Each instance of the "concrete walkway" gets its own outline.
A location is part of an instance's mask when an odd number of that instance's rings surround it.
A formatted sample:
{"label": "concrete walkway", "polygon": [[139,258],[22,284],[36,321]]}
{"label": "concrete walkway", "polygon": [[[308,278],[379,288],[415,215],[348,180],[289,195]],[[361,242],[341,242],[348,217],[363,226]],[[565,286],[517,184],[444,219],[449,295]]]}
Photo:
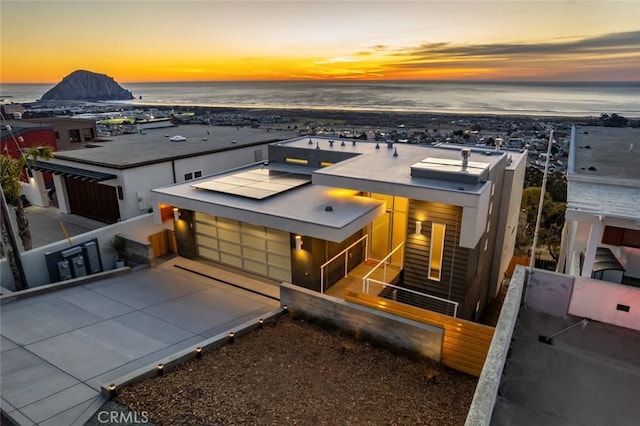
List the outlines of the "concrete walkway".
{"label": "concrete walkway", "polygon": [[197,346],[203,340],[227,331],[251,319],[259,317],[279,307],[279,301],[175,267],[182,260],[178,258],[158,267],[21,300],[3,305],[0,312],[0,377],[2,389],[1,410],[21,425],[82,425],[106,402],[100,394],[100,387],[121,376],[178,351]]}
{"label": "concrete walkway", "polygon": [[[67,239],[62,226],[63,226],[69,236],[73,237],[108,225],[107,224],[77,215],[61,213],[59,209],[52,207],[29,206],[25,208],[32,238],[32,247],[37,248],[55,242]],[[9,209],[14,229],[17,235],[17,226],[14,207],[10,205]],[[22,250],[22,246],[18,238],[18,245]]]}

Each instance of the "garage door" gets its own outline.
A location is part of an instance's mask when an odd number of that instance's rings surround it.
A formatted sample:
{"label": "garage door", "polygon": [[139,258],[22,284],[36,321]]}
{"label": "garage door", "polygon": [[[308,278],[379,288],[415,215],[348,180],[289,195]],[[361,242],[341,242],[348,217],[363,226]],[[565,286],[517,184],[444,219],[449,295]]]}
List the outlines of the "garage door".
{"label": "garage door", "polygon": [[86,217],[106,223],[115,223],[120,219],[120,215],[117,196],[115,187],[68,177],[65,177],[65,184],[71,213]]}
{"label": "garage door", "polygon": [[246,271],[281,281],[291,281],[291,254],[289,233],[273,229],[196,212],[195,216],[196,230],[196,239],[199,256],[205,259],[236,267]]}

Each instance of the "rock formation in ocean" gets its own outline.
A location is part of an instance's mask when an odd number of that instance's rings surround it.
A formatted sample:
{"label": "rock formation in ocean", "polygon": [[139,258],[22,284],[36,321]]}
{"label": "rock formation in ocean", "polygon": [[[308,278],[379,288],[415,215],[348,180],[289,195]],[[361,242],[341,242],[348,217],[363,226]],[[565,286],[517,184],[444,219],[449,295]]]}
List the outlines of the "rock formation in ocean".
{"label": "rock formation in ocean", "polygon": [[41,100],[45,101],[56,100],[90,101],[113,100],[129,100],[134,98],[131,92],[121,87],[113,78],[106,75],[83,70],[76,70],[67,76],[59,83],[43,95]]}

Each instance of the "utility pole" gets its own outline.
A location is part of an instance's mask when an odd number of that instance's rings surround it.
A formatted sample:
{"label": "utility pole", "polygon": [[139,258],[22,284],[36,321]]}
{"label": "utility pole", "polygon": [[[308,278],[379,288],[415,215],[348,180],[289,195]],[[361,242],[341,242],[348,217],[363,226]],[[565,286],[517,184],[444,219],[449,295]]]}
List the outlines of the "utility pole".
{"label": "utility pole", "polygon": [[530,262],[528,273],[527,286],[529,285],[533,269],[535,265],[535,255],[541,219],[543,208],[546,187],[548,175],[549,162],[553,140],[553,129],[551,128],[549,137],[547,153],[543,177],[539,203],[535,228],[534,232]]}
{"label": "utility pole", "polygon": [[9,211],[2,187],[0,184],[0,212],[2,233],[3,235],[2,241],[3,243],[8,240],[9,245],[4,245],[4,252],[11,267],[11,270],[14,276],[16,289],[21,290],[27,289],[28,285],[21,259],[19,248],[16,241],[13,227],[9,213]]}

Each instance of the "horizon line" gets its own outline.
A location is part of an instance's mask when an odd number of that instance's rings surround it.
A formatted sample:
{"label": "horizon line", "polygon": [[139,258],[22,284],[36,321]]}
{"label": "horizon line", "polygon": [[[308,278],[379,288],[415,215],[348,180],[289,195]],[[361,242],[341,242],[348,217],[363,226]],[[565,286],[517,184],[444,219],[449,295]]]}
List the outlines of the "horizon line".
{"label": "horizon line", "polygon": [[[525,79],[521,80],[517,79],[254,79],[224,79],[222,80],[161,80],[155,81],[151,80],[145,81],[116,81],[117,84],[165,84],[188,83],[276,83],[280,82],[287,83],[304,83],[319,82],[328,83],[353,83],[364,82],[373,83],[377,82],[436,83],[505,83],[516,84],[535,83],[558,84],[565,84],[569,83],[576,84],[620,83],[621,84],[640,83],[640,79],[636,80],[547,80]],[[55,82],[4,82],[0,81],[0,85],[16,85],[20,84],[27,85],[58,85],[62,80]]]}

